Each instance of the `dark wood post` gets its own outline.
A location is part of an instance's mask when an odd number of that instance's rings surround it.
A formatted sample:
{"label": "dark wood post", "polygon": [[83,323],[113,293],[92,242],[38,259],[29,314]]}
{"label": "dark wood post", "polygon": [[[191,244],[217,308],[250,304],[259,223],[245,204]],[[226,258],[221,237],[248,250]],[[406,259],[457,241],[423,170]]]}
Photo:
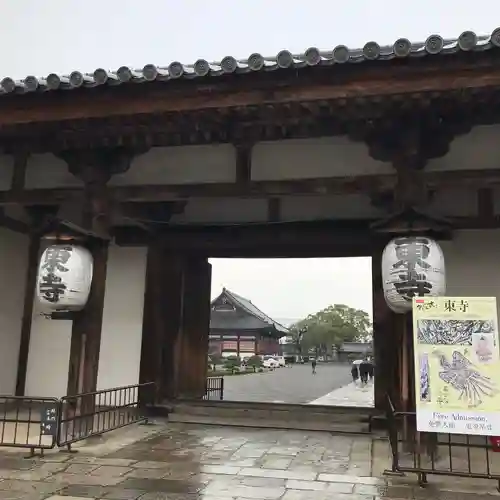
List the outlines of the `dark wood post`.
{"label": "dark wood post", "polygon": [[176,398],[178,393],[177,387],[179,372],[180,333],[182,317],[183,282],[183,260],[179,255],[168,252],[159,240],[154,240],[149,244],[146,277],[146,283],[140,370],[140,383],[155,382],[155,404],[159,404]]}
{"label": "dark wood post", "polygon": [[208,366],[208,356],[210,313],[211,267],[206,257],[190,257],[184,260],[183,283],[182,324],[177,368],[178,372],[177,380],[179,397],[186,398],[200,399],[204,396]]}
{"label": "dark wood post", "polygon": [[[75,363],[75,376],[73,381],[68,380],[68,394],[73,394],[77,392],[91,392],[96,391],[100,348],[106,277],[108,249],[107,241],[95,240],[86,245],[91,252],[94,260],[93,276],[91,290],[87,304],[83,310],[75,315],[73,320],[71,350],[73,353],[73,344],[77,343],[80,348],[74,350],[75,358],[70,359],[70,364]],[[80,364],[83,363],[82,373],[83,379],[79,382]]]}
{"label": "dark wood post", "polygon": [[21,336],[18,356],[17,375],[15,393],[16,396],[23,396],[25,389],[31,331],[35,291],[38,268],[38,259],[40,251],[40,235],[33,232],[30,236],[28,255],[28,266],[27,273],[25,277],[25,286],[24,307],[21,328]]}
{"label": "dark wood post", "polygon": [[[25,209],[29,218],[29,233],[28,266],[25,278],[25,287],[24,306],[21,327],[21,335],[18,359],[17,375],[15,392],[16,396],[23,396],[25,391],[26,378],[30,343],[35,291],[38,271],[38,261],[41,251],[41,241],[45,228],[49,226],[51,218],[57,213],[57,206],[33,206]],[[16,183],[13,183],[13,188],[19,189]],[[24,169],[22,175],[24,178]],[[22,174],[16,174],[15,177]]]}
{"label": "dark wood post", "polygon": [[[84,309],[73,316],[72,334],[69,361],[67,394],[72,395],[97,391],[97,386],[106,278],[110,222],[112,209],[107,190],[107,183],[113,174],[124,172],[129,168],[133,153],[120,148],[110,149],[102,148],[93,150],[67,151],[59,155],[67,162],[69,171],[84,182],[84,198],[81,210],[81,219],[74,224],[78,232],[82,233],[82,244],[91,251],[93,258],[93,273],[91,290],[88,301]],[[96,402],[94,395],[76,400],[72,400],[65,410],[71,413],[76,411],[89,417],[79,421],[79,432],[89,432],[95,423],[93,415]],[[105,404],[114,405],[113,400]]]}
{"label": "dark wood post", "polygon": [[[150,244],[148,250],[143,328],[140,370],[140,383],[155,382],[155,403],[160,404],[177,396],[177,369],[182,309],[182,260],[178,255],[168,253],[160,241],[154,239]],[[150,395],[148,390],[145,394]]]}
{"label": "dark wood post", "polygon": [[375,401],[375,408],[381,411],[385,411],[387,407],[387,396],[390,396],[395,404],[394,398],[399,395],[399,378],[397,374],[398,352],[398,345],[396,327],[396,315],[391,311],[386,302],[384,297],[381,270],[381,263],[382,249],[378,249],[373,253],[372,260],[372,279],[373,301],[373,347],[375,363],[375,377],[374,381]]}

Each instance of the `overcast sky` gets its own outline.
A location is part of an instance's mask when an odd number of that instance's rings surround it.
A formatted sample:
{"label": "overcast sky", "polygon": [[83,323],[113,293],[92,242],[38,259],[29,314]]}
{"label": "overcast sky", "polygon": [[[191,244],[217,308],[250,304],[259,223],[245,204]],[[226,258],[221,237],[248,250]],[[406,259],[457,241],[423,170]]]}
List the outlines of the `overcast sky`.
{"label": "overcast sky", "polygon": [[297,321],[332,304],[340,303],[364,310],[372,315],[371,258],[346,258],[344,259],[212,259],[212,298],[216,297],[224,287],[249,299],[258,307],[275,320],[287,325]]}
{"label": "overcast sky", "polygon": [[[429,34],[438,33],[445,37],[455,37],[465,30],[472,30],[479,34],[490,34],[500,23],[500,1],[486,0],[480,3],[452,0],[422,0],[406,3],[399,0],[343,2],[339,1],[257,0],[3,0],[1,4],[0,33],[2,40],[0,76],[19,78],[29,75],[44,76],[51,72],[68,73],[74,70],[91,72],[100,67],[113,70],[123,65],[140,68],[149,63],[166,66],[173,61],[192,63],[198,59],[219,60],[229,54],[241,59],[255,52],[273,56],[283,48],[298,53],[312,46],[322,49],[331,49],[340,43],[357,48],[372,40],[392,44],[399,36],[422,42]],[[223,285],[249,298],[264,311],[282,321],[295,320],[333,303],[342,302],[371,312],[371,293],[370,260],[349,260],[267,261],[215,261],[213,271],[213,293],[218,293]]]}

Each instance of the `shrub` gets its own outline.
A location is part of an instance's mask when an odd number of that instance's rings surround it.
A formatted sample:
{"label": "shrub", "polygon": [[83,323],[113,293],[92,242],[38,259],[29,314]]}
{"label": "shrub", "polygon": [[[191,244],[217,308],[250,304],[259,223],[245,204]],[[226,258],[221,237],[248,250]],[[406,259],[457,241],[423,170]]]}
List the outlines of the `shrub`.
{"label": "shrub", "polygon": [[258,369],[256,368],[262,368],[263,364],[263,362],[260,356],[254,355],[247,360],[247,365],[248,367],[252,367],[254,372]]}
{"label": "shrub", "polygon": [[241,360],[239,357],[235,356],[230,356],[225,359],[224,364],[224,368],[228,371],[232,372],[232,373],[237,370],[235,369],[238,368],[238,372],[241,365]]}

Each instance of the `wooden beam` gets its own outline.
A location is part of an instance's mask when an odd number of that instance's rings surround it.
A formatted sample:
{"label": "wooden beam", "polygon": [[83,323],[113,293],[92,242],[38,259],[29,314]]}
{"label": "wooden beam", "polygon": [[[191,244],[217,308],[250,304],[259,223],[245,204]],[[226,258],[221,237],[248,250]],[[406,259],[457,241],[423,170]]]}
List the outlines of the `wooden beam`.
{"label": "wooden beam", "polygon": [[486,220],[490,220],[494,219],[495,215],[494,202],[494,196],[493,189],[483,188],[478,190],[477,195],[478,217]]}
{"label": "wooden beam", "polygon": [[182,112],[194,110],[256,106],[278,103],[311,102],[362,97],[434,92],[500,87],[500,72],[495,62],[473,60],[450,67],[443,66],[436,60],[419,64],[397,65],[382,64],[358,69],[350,67],[341,72],[337,68],[323,68],[321,80],[313,82],[310,75],[294,75],[294,79],[285,80],[271,77],[247,78],[229,82],[221,79],[200,83],[174,82],[99,88],[91,90],[72,91],[2,97],[0,103],[0,125],[110,117],[172,112]]}
{"label": "wooden beam", "polygon": [[235,145],[236,151],[236,182],[237,186],[241,189],[247,189],[251,182],[251,177],[252,155],[253,146],[249,144],[239,144]]}
{"label": "wooden beam", "polygon": [[[309,195],[316,194],[320,195],[354,193],[378,189],[389,189],[395,184],[395,175],[336,177],[296,180],[254,181],[249,184],[232,182],[228,183],[198,184],[122,186],[107,186],[109,198],[117,202],[152,202],[180,200],[195,197],[258,197],[288,195]],[[26,190],[21,193],[0,192],[0,205],[13,204],[32,205],[54,204],[81,195],[83,189],[65,188],[43,189]],[[500,172],[498,181],[500,184]]]}
{"label": "wooden beam", "polygon": [[[165,229],[158,235],[167,250],[173,253],[177,252],[184,255],[198,255],[216,257],[329,257],[362,256],[369,254],[369,249],[371,245],[381,240],[385,241],[384,236],[372,233],[369,229],[370,221],[345,221],[339,222],[323,221],[300,223],[288,223],[242,226],[213,226],[183,227],[176,229]],[[140,246],[147,245],[150,237],[147,233],[132,228],[117,228],[115,232],[115,241],[120,245]]]}
{"label": "wooden beam", "polygon": [[268,221],[271,222],[280,222],[281,220],[281,199],[279,198],[269,198],[268,201],[267,211],[268,215]]}
{"label": "wooden beam", "polygon": [[0,226],[8,229],[12,231],[24,234],[29,234],[29,224],[14,218],[5,215],[5,209],[0,206]]}
{"label": "wooden beam", "polygon": [[[322,196],[363,193],[371,194],[393,190],[397,182],[397,176],[393,174],[368,175],[287,180],[253,181],[247,185],[241,185],[237,183],[225,183],[162,185],[108,186],[107,191],[110,200],[117,203],[128,202],[154,202],[183,200],[194,197],[225,198],[253,198],[309,195]],[[476,170],[425,172],[424,176],[425,182],[429,189],[436,189],[440,187],[462,187],[479,188],[500,185],[500,169],[493,170]],[[0,205],[18,204],[23,205],[54,205],[82,195],[82,188],[56,188],[54,189],[38,189],[24,190],[18,193],[7,191],[0,192]]]}
{"label": "wooden beam", "polygon": [[14,156],[14,160],[12,176],[11,183],[11,191],[15,193],[19,193],[23,190],[25,186],[25,182],[26,172],[28,161],[29,155],[26,151],[17,152]]}

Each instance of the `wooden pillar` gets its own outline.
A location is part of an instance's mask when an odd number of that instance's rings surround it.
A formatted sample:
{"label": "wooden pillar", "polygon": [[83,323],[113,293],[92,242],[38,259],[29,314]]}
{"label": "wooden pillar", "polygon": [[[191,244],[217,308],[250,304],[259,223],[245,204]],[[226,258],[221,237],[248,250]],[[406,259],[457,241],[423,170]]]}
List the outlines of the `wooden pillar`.
{"label": "wooden pillar", "polygon": [[189,257],[184,261],[183,280],[182,323],[179,345],[177,368],[177,377],[178,397],[184,398],[199,399],[204,397],[208,365],[208,355],[210,311],[211,267],[206,257]]}
{"label": "wooden pillar", "polygon": [[91,291],[86,307],[74,316],[73,322],[68,377],[68,394],[96,391],[98,371],[107,266],[108,248],[112,215],[112,205],[108,195],[107,184],[112,175],[125,172],[129,167],[135,152],[122,148],[93,148],[86,150],[70,150],[59,153],[66,162],[69,171],[84,183],[81,217],[72,223],[78,231],[87,236],[85,244],[91,252],[94,260]]}
{"label": "wooden pillar", "polygon": [[394,399],[400,394],[399,385],[398,360],[398,351],[397,315],[393,313],[387,305],[384,297],[381,270],[381,259],[382,251],[376,251],[372,257],[372,278],[373,300],[373,347],[375,363],[375,377],[374,381],[375,401],[375,408],[385,412],[387,405],[386,399],[388,395],[397,403]]}
{"label": "wooden pillar", "polygon": [[180,334],[182,311],[183,273],[182,258],[176,254],[168,253],[159,241],[154,241],[149,245],[146,275],[146,282],[140,369],[140,383],[155,382],[155,403],[159,404],[177,397],[177,388]]}
{"label": "wooden pillar", "polygon": [[73,321],[69,363],[67,392],[69,395],[95,391],[97,386],[102,321],[104,302],[107,265],[108,245],[106,241],[96,239],[91,241],[88,246],[94,259],[92,284],[88,302],[83,310],[75,314]]}
{"label": "wooden pillar", "polygon": [[404,394],[405,401],[404,405],[405,411],[415,411],[415,377],[414,356],[413,333],[413,328],[412,313],[410,312],[402,316],[402,320],[403,325],[401,329],[402,333],[402,340],[401,344],[403,347],[404,353],[401,360],[404,360],[405,366],[402,379],[406,386]]}
{"label": "wooden pillar", "polygon": [[155,403],[161,403],[176,397],[176,368],[179,333],[181,325],[182,299],[182,261],[180,257],[166,252],[160,242],[154,241],[150,245],[148,250],[144,312],[140,370],[140,383],[155,382],[156,386]]}
{"label": "wooden pillar", "polygon": [[[164,320],[164,315],[160,306],[159,301],[162,294],[163,272],[161,247],[156,240],[148,246],[147,257],[144,300],[143,319],[139,383],[155,382],[155,402],[159,401],[161,378],[162,350],[161,350]],[[147,391],[140,394],[141,401],[147,400]]]}
{"label": "wooden pillar", "polygon": [[28,360],[32,321],[34,304],[34,300],[38,268],[38,259],[40,251],[40,235],[37,233],[32,233],[30,237],[28,253],[28,266],[25,278],[25,287],[24,306],[21,327],[21,336],[18,356],[17,375],[15,393],[16,396],[23,396],[25,389]]}
{"label": "wooden pillar", "polygon": [[[27,272],[25,278],[25,289],[23,315],[21,325],[21,336],[18,357],[17,375],[15,392],[16,396],[24,396],[25,389],[33,313],[35,297],[39,258],[41,251],[42,236],[52,217],[57,213],[58,206],[32,206],[24,209],[29,219],[29,232],[28,263]],[[25,164],[24,167],[14,173],[13,186],[13,191],[19,191],[21,188],[21,182],[24,178]]]}

